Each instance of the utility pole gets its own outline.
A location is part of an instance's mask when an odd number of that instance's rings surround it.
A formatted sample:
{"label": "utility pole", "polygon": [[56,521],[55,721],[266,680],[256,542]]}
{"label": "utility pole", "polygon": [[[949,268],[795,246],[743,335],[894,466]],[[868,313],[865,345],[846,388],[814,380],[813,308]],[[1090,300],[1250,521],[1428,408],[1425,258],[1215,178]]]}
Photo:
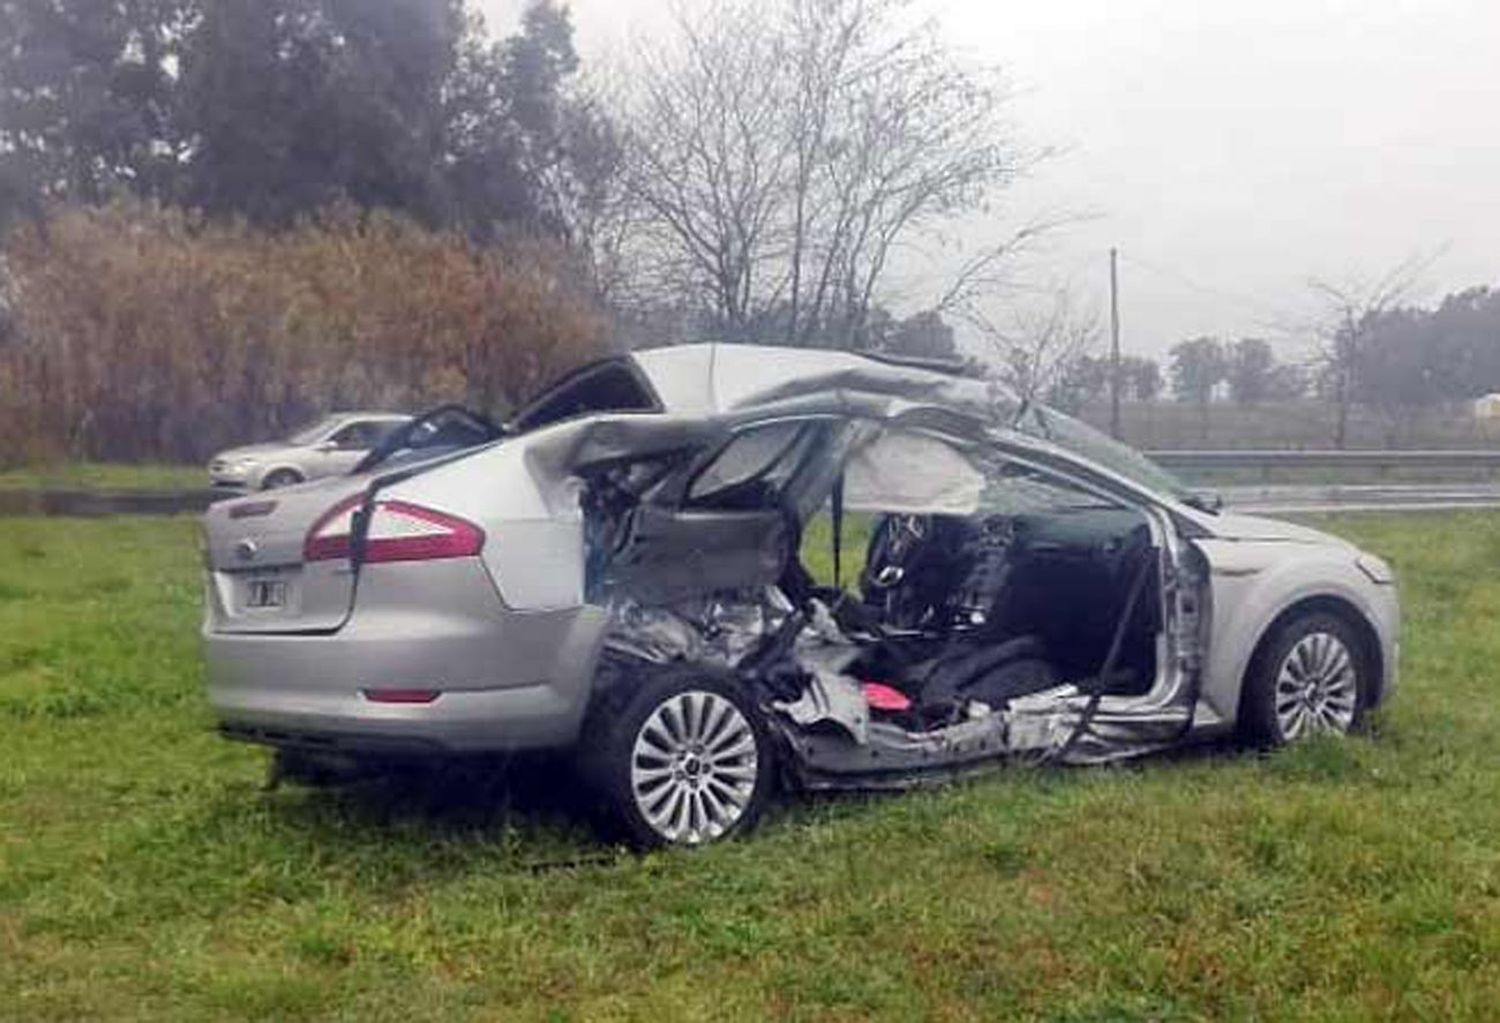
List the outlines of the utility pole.
{"label": "utility pole", "polygon": [[1111,435],[1117,439],[1121,439],[1121,358],[1118,271],[1118,250],[1112,247],[1110,253],[1111,354],[1110,373],[1111,416],[1110,421]]}

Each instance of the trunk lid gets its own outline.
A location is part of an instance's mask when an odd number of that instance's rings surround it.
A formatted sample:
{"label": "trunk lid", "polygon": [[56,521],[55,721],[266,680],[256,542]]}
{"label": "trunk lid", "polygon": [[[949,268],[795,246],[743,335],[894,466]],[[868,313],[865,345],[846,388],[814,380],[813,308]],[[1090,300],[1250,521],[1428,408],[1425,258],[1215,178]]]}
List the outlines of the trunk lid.
{"label": "trunk lid", "polygon": [[335,477],[303,485],[215,504],[204,516],[204,553],[208,577],[208,628],[215,632],[248,633],[325,632],[337,630],[351,613],[356,575],[348,559],[304,562],[304,545],[311,527],[338,505],[365,492],[370,478]]}

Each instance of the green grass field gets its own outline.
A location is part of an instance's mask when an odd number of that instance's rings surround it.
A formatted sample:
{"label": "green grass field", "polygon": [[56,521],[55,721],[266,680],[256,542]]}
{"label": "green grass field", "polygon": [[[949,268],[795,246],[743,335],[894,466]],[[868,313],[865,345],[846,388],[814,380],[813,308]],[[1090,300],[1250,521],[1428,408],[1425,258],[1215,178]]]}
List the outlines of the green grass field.
{"label": "green grass field", "polygon": [[116,490],[199,489],[209,486],[206,470],[201,466],[165,465],[132,465],[108,463],[63,463],[0,471],[0,489],[65,489]]}
{"label": "green grass field", "polygon": [[709,1020],[743,1018],[1000,1020],[1493,1018],[1500,1001],[1500,570],[1500,517],[1474,515],[1334,519],[1330,526],[1388,556],[1402,572],[1410,620],[1403,691],[1371,735],[1261,758],[1218,749],[1106,770],[1010,771],[958,787],[897,798],[802,801],[781,807],[752,840],[695,853],[634,857],[603,849],[546,793],[546,774],[510,788],[470,774],[332,790],[261,791],[266,754],[216,739],[199,695],[197,566],[191,520],[0,520],[0,1019]]}

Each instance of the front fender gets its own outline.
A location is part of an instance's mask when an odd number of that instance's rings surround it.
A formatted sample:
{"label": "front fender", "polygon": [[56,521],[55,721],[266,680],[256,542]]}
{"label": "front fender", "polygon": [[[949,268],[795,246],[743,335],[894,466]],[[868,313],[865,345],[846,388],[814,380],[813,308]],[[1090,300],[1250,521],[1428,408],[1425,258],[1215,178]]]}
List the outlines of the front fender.
{"label": "front fender", "polygon": [[1361,615],[1378,638],[1385,678],[1381,680],[1381,693],[1387,692],[1394,677],[1399,614],[1393,586],[1375,584],[1357,567],[1358,550],[1341,545],[1215,540],[1196,541],[1210,566],[1212,613],[1209,648],[1203,678],[1202,697],[1225,722],[1237,719],[1242,684],[1255,650],[1272,625],[1285,611],[1309,599],[1328,598],[1344,602]]}
{"label": "front fender", "polygon": [[283,460],[269,463],[257,468],[246,479],[246,490],[259,491],[264,487],[265,481],[278,472],[287,471],[296,472],[304,483],[317,477],[313,474],[309,473],[304,466],[296,462]]}

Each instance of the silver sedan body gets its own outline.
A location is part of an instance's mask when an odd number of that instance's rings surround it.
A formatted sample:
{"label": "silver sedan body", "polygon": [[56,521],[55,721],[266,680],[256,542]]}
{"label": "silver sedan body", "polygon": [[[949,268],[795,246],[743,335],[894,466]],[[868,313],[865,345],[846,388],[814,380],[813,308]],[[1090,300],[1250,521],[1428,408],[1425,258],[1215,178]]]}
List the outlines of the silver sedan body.
{"label": "silver sedan body", "polygon": [[411,421],[411,417],[403,414],[375,412],[343,412],[332,414],[291,434],[283,440],[229,449],[218,453],[209,462],[208,469],[212,486],[248,490],[271,489],[352,472],[369,452],[392,432]]}
{"label": "silver sedan body", "polygon": [[[206,514],[207,610],[203,628],[211,703],[226,735],[283,748],[345,754],[463,754],[575,747],[632,676],[618,666],[708,663],[741,674],[798,606],[810,608],[786,643],[800,683],[756,697],[796,776],[809,788],[891,787],[1031,754],[1098,763],[1225,733],[1243,723],[1248,682],[1266,674],[1268,723],[1285,739],[1327,725],[1340,729],[1389,696],[1397,679],[1399,611],[1392,573],[1378,558],[1305,526],[1205,511],[1129,451],[1109,447],[1060,415],[1032,414],[1001,388],[928,368],[833,352],[699,345],[634,353],[582,372],[539,400],[500,442],[382,475],[341,478],[219,504]],[[1040,587],[1077,570],[1081,585],[1012,603],[1034,632],[1053,649],[1047,684],[1005,697],[969,698],[938,725],[887,714],[860,692],[872,669],[854,667],[864,643],[823,615],[835,598],[786,599],[787,555],[830,502],[923,522],[953,509],[1000,508],[1011,556],[1024,546]],[[1115,684],[1099,676],[1133,657],[1135,679]],[[1067,648],[1077,632],[1091,660],[1072,668]],[[699,770],[691,750],[672,770]],[[901,578],[893,567],[866,589]]]}

